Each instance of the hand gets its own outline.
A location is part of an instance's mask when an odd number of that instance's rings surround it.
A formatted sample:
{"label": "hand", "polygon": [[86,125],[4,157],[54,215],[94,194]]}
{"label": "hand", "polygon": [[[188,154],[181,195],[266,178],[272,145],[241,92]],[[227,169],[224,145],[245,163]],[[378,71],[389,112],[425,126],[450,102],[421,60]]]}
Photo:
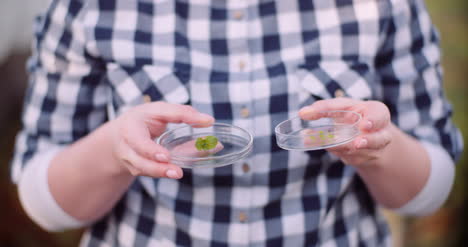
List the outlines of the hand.
{"label": "hand", "polygon": [[129,110],[113,121],[113,151],[116,162],[121,166],[120,169],[135,176],[166,177],[176,179],[181,178],[183,174],[182,169],[175,165],[170,163],[170,155],[167,149],[157,144],[153,139],[160,135],[165,131],[167,123],[178,123],[197,124],[201,127],[211,126],[214,120],[211,116],[200,113],[190,106],[186,105],[179,105],[162,102],[154,102],[137,106]]}
{"label": "hand", "polygon": [[392,125],[390,119],[390,113],[387,107],[383,103],[376,101],[361,101],[348,98],[336,98],[318,101],[309,106],[302,108],[299,113],[301,118],[310,120],[317,119],[324,117],[322,112],[326,111],[341,110],[347,110],[354,111],[361,114],[362,118],[358,126],[361,134],[352,141],[346,144],[326,149],[340,158],[344,163],[358,167],[371,165],[375,165],[392,140]]}

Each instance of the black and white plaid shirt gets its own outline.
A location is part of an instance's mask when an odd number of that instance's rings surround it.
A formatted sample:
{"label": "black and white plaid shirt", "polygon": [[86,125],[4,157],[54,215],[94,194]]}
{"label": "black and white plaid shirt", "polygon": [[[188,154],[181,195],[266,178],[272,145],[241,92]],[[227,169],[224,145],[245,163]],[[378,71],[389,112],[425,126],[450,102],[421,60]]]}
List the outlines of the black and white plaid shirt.
{"label": "black and white plaid shirt", "polygon": [[422,0],[89,0],[53,0],[46,13],[36,21],[35,53],[30,61],[31,81],[23,118],[24,128],[18,137],[16,153],[12,168],[13,181],[17,181],[26,165],[54,150],[60,149],[89,133],[115,114],[149,100],[193,105],[199,111],[213,115],[217,121],[230,123],[249,130],[255,137],[253,154],[242,163],[215,169],[186,170],[182,180],[138,178],[114,209],[86,232],[80,246],[319,246],[390,246],[389,230],[376,204],[352,167],[343,165],[337,158],[324,151],[304,152],[291,152],[280,149],[275,143],[274,128],[281,121],[296,116],[300,107],[320,99],[345,96],[363,100],[370,99],[383,101],[391,111],[393,120],[401,129],[418,138],[441,146],[454,157],[460,153],[461,145],[457,130],[450,121],[451,108],[442,95],[438,39]]}

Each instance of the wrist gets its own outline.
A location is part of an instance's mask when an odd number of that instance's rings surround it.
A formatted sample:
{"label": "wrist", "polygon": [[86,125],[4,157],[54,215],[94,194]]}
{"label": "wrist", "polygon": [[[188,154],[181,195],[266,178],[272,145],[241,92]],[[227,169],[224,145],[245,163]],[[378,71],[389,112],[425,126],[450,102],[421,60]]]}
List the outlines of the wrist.
{"label": "wrist", "polygon": [[133,177],[130,173],[117,159],[115,148],[114,139],[115,131],[117,130],[115,120],[113,120],[104,124],[89,134],[89,135],[82,138],[57,155],[54,163],[66,163],[71,160],[76,164],[75,168],[79,171],[93,171],[93,174],[106,177],[123,179]]}
{"label": "wrist", "polygon": [[391,141],[371,165],[356,167],[357,172],[364,181],[374,198],[382,205],[388,208],[399,208],[413,198],[422,189],[428,178],[430,173],[430,163],[428,155],[422,144],[416,139],[405,133],[393,125],[390,125]]}
{"label": "wrist", "polygon": [[108,122],[102,126],[99,130],[106,147],[107,147],[107,151],[108,157],[107,162],[104,162],[103,165],[105,168],[108,175],[115,177],[134,177],[122,163],[122,161],[118,158],[115,141],[115,137],[119,131],[118,122],[118,118]]}

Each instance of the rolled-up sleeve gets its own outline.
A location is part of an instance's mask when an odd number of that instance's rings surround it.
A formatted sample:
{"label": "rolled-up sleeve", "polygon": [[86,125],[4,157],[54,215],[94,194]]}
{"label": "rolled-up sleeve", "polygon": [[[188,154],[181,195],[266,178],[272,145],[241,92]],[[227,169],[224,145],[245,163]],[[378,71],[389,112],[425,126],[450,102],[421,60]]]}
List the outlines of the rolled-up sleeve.
{"label": "rolled-up sleeve", "polygon": [[392,117],[392,121],[404,131],[422,141],[431,143],[444,149],[454,161],[458,159],[463,148],[463,141],[460,133],[451,120],[452,112],[452,107],[446,99],[443,91],[441,62],[438,32],[431,22],[429,15],[423,1],[419,0],[393,0],[392,11],[387,22],[383,23],[385,32],[383,36],[382,46],[375,62],[381,80],[383,101],[389,107]]}
{"label": "rolled-up sleeve", "polygon": [[452,121],[452,107],[445,97],[442,82],[441,58],[438,33],[431,21],[423,0],[392,0],[392,5],[388,20],[382,23],[384,32],[382,36],[382,46],[375,62],[380,78],[383,101],[389,108],[392,116],[392,121],[402,130],[421,141],[429,157],[431,164],[431,173],[425,186],[417,196],[395,211],[403,214],[422,215],[431,213],[438,209],[445,201],[449,194],[454,180],[454,165],[461,154],[463,147],[463,142],[461,134]]}
{"label": "rolled-up sleeve", "polygon": [[101,80],[102,74],[101,67],[98,61],[87,49],[86,35],[87,31],[83,21],[85,13],[83,4],[81,0],[54,0],[50,5],[45,13],[35,20],[35,40],[33,48],[33,53],[28,64],[30,79],[29,86],[26,96],[22,119],[23,126],[16,139],[15,153],[12,163],[11,175],[13,182],[18,183],[21,179],[23,172],[28,166],[43,162],[49,161],[50,152],[59,150],[86,135],[107,120],[106,109],[106,102],[108,98],[108,88]]}

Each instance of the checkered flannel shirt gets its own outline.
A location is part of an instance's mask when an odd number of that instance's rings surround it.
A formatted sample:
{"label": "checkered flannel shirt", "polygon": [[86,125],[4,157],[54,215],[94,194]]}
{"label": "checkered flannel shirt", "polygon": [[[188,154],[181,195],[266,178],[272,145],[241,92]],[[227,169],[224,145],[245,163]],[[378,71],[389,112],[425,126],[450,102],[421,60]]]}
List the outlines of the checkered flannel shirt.
{"label": "checkered flannel shirt", "polygon": [[191,105],[200,111],[213,115],[217,121],[234,124],[250,131],[254,136],[253,153],[241,163],[214,169],[186,170],[182,180],[138,178],[112,211],[89,228],[82,239],[81,246],[370,246],[390,246],[390,233],[377,205],[352,167],[343,165],[338,158],[324,151],[304,152],[291,152],[278,148],[273,129],[281,121],[296,116],[300,107],[318,100],[342,96],[363,100],[372,99],[384,102],[390,109],[394,123],[411,135],[441,146],[455,158],[461,150],[460,136],[450,120],[451,108],[442,93],[438,37],[422,0],[72,0],[53,0],[46,13],[37,19],[35,50],[29,64],[31,80],[23,117],[24,127],[18,138],[12,169],[13,180],[17,181],[24,167],[51,149],[68,145],[87,134],[118,113],[149,100]]}

